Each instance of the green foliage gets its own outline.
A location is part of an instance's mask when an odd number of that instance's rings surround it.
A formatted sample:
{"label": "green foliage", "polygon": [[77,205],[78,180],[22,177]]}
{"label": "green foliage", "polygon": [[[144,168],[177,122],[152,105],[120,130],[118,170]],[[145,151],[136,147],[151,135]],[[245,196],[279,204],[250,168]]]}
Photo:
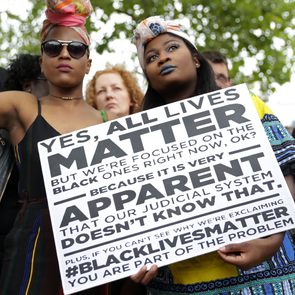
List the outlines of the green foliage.
{"label": "green foliage", "polygon": [[[99,53],[114,50],[110,47],[111,41],[118,39],[131,40],[134,28],[139,21],[151,15],[162,15],[166,18],[188,19],[191,27],[187,27],[188,32],[194,35],[196,43],[200,51],[214,49],[218,49],[228,57],[232,64],[231,75],[235,83],[246,82],[250,85],[256,81],[260,83],[260,90],[265,95],[272,93],[276,84],[282,84],[289,81],[294,66],[295,26],[294,16],[295,12],[295,2],[291,0],[245,0],[241,1],[235,0],[186,0],[182,1],[176,0],[91,0],[92,4],[95,10],[88,25],[88,29],[93,32],[102,32],[96,48]],[[2,64],[17,51],[21,51],[39,53],[39,31],[45,6],[43,1],[37,0],[31,0],[33,7],[25,21],[21,21],[19,17],[11,13],[7,15],[9,22],[14,21],[0,36],[1,45],[0,50]],[[0,28],[5,27],[1,16],[0,21]],[[15,23],[22,23],[18,30]],[[246,75],[251,68],[253,71]],[[104,29],[107,23],[108,30]]]}
{"label": "green foliage", "polygon": [[10,12],[1,13],[0,18],[0,55],[1,57],[0,62],[3,67],[8,63],[8,60],[14,56],[19,52],[31,53],[38,54],[40,53],[40,47],[39,34],[42,22],[41,17],[44,13],[45,2],[36,0],[29,1],[33,4],[33,8],[28,12],[28,15],[24,21],[18,16]]}

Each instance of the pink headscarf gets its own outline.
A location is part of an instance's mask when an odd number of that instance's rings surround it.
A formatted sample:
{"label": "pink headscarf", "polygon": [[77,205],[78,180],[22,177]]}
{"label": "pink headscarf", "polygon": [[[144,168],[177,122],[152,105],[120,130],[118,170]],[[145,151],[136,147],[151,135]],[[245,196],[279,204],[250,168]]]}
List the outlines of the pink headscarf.
{"label": "pink headscarf", "polygon": [[43,26],[41,32],[41,42],[45,39],[50,30],[56,25],[69,27],[75,30],[82,38],[86,44],[90,45],[90,40],[89,36],[85,27],[86,20],[87,18],[93,10],[92,6],[89,0],[47,0],[47,9],[45,12],[47,19],[43,22]]}
{"label": "pink headscarf", "polygon": [[146,19],[139,23],[134,31],[134,42],[137,48],[138,57],[140,65],[144,70],[144,51],[146,44],[159,35],[163,33],[170,33],[178,36],[188,41],[193,47],[197,49],[194,43],[190,37],[183,31],[180,24],[175,20],[166,21],[159,16],[153,16]]}

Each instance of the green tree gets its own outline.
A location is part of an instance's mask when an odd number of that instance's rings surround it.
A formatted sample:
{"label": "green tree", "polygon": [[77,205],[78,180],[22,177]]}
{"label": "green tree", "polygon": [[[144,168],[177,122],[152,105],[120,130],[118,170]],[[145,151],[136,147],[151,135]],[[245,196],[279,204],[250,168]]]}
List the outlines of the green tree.
{"label": "green tree", "polygon": [[[292,70],[294,66],[295,30],[295,0],[262,0],[258,1],[250,0],[198,0],[186,0],[182,1],[176,0],[91,0],[95,11],[88,23],[89,31],[98,33],[103,32],[96,47],[99,53],[113,50],[110,45],[112,40],[119,39],[131,40],[133,30],[138,22],[151,15],[162,15],[168,18],[176,18],[189,21],[190,26],[186,25],[186,30],[195,37],[196,44],[200,51],[212,49],[218,49],[224,53],[232,63],[231,75],[236,83],[247,82],[250,86],[255,81],[259,83],[261,92],[266,95],[272,93],[276,84],[282,84],[290,80]],[[17,16],[11,13],[0,15],[0,26],[2,33],[0,37],[0,51],[2,63],[18,51],[39,52],[39,31],[45,6],[45,1],[35,0],[30,0],[33,8],[29,11],[27,19],[23,21]],[[253,68],[252,73],[246,75],[248,68]],[[107,23],[108,30],[104,30]],[[22,23],[18,28],[17,23]]]}

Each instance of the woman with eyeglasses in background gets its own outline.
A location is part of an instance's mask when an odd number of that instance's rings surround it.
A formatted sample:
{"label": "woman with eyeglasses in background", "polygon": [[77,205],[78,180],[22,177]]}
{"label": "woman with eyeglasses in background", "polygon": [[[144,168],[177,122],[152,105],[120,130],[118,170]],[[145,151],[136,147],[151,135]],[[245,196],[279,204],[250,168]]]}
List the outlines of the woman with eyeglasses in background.
{"label": "woman with eyeglasses in background", "polygon": [[[0,286],[0,294],[10,294],[47,295],[63,294],[48,207],[37,146],[37,142],[56,136],[101,123],[102,119],[97,111],[87,104],[83,98],[82,91],[82,85],[85,74],[89,72],[91,61],[89,57],[89,38],[84,25],[87,17],[92,10],[91,4],[88,0],[81,1],[47,1],[46,19],[41,30],[41,69],[48,82],[49,94],[38,99],[30,93],[14,91],[0,93],[0,128],[7,129],[14,146],[19,173],[19,194],[23,204],[13,228],[7,236]],[[87,290],[86,294],[101,294],[96,290]]]}

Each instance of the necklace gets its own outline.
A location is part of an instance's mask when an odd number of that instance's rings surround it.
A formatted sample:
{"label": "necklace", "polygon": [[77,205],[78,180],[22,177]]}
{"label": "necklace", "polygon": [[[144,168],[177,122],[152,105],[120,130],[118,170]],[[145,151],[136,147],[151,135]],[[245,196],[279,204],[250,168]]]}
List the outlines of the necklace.
{"label": "necklace", "polygon": [[70,100],[83,99],[83,96],[76,97],[70,96],[59,96],[51,94],[49,94],[50,96],[64,100]]}

